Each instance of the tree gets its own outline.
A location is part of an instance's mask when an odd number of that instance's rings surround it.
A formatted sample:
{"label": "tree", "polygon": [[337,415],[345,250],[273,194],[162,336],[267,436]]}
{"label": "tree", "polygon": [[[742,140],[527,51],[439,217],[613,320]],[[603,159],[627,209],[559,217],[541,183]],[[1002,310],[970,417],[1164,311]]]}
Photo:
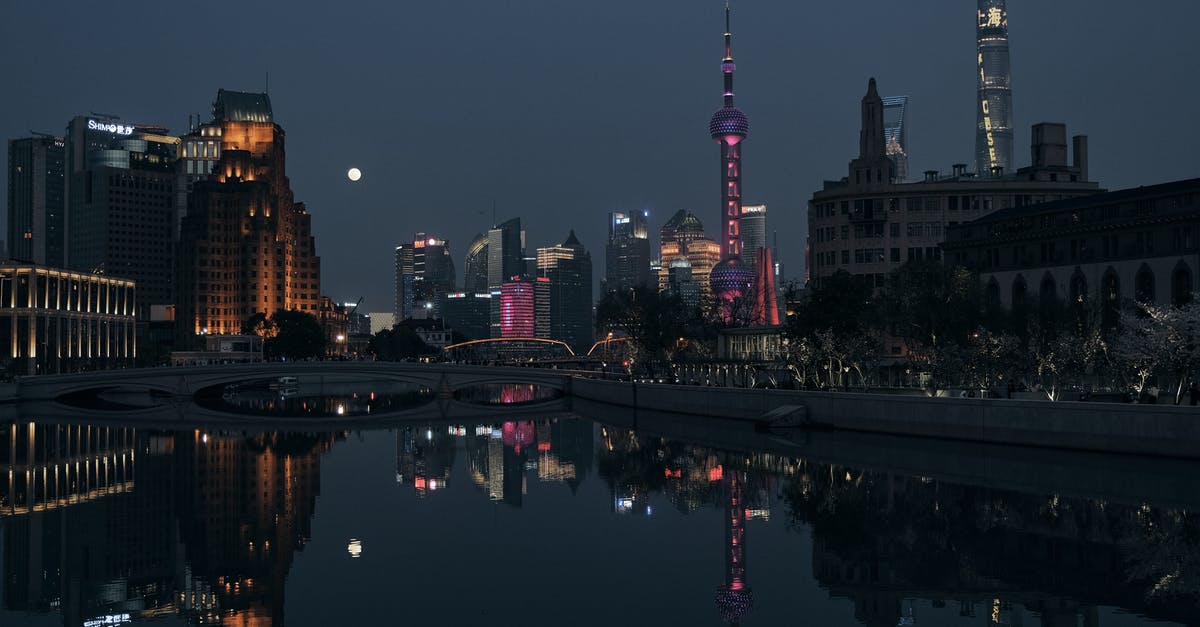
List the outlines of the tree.
{"label": "tree", "polygon": [[326,338],[320,322],[316,317],[308,313],[296,310],[278,310],[270,318],[268,328],[274,330],[273,335],[265,335],[264,350],[268,357],[273,359],[279,357],[295,360],[324,357]]}
{"label": "tree", "polygon": [[405,359],[413,359],[434,352],[413,329],[403,325],[398,325],[390,329],[384,329],[375,334],[369,341],[368,350],[382,361],[397,361]]}
{"label": "tree", "polygon": [[1116,337],[1113,349],[1120,366],[1139,394],[1144,391],[1151,377],[1157,374],[1162,375],[1162,383],[1175,382],[1175,404],[1180,402],[1188,381],[1200,366],[1200,345],[1196,340],[1200,335],[1200,306],[1195,301],[1181,306],[1161,306],[1149,303],[1135,303],[1121,312],[1119,318],[1121,331]]}
{"label": "tree", "polygon": [[648,288],[608,292],[596,306],[596,326],[602,336],[610,333],[624,335],[633,339],[633,358],[648,365],[654,360],[668,358],[681,348],[680,337],[689,341],[706,340],[708,335],[704,324],[684,306],[683,302],[677,297]]}

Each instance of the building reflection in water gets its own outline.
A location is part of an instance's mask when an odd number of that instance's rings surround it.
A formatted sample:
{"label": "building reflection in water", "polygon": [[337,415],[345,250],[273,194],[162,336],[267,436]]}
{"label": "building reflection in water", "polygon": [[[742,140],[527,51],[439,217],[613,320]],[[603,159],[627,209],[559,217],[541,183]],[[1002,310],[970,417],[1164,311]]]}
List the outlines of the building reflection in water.
{"label": "building reflection in water", "polygon": [[166,434],[120,427],[16,423],[4,425],[0,442],[0,470],[8,478],[0,494],[4,524],[4,597],[6,609],[31,612],[60,611],[66,625],[101,624],[179,614],[202,622],[229,625],[269,625],[282,623],[283,585],[294,554],[307,542],[319,484],[319,458],[341,434],[243,436],[195,432]]}
{"label": "building reflection in water", "polygon": [[[1101,606],[1115,606],[1157,619],[1186,622],[1200,613],[1200,516],[1186,510],[962,484],[757,452],[726,451],[578,419],[529,419],[474,425],[406,425],[396,431],[396,478],[399,486],[427,498],[444,489],[477,490],[481,498],[521,508],[533,482],[567,485],[573,495],[595,467],[615,516],[654,516],[659,504],[685,514],[704,509],[720,513],[722,528],[712,527],[711,541],[724,557],[715,597],[717,614],[729,624],[777,610],[787,599],[769,598],[768,572],[756,572],[757,595],[752,595],[748,565],[772,548],[747,541],[767,522],[812,530],[812,577],[832,598],[849,600],[859,624],[882,627],[920,622],[912,607],[958,614],[967,622],[1022,627],[1032,613],[1042,625],[1098,625]],[[110,617],[181,615],[189,621],[230,625],[282,624],[286,579],[296,554],[309,540],[320,484],[321,459],[344,434],[232,434],[196,431],[165,433],[114,427],[17,423],[0,426],[0,512],[4,525],[4,602],[9,610],[61,613],[67,626]],[[460,457],[470,481],[450,484]]]}
{"label": "building reflection in water", "polygon": [[476,487],[485,493],[490,500],[520,507],[527,492],[530,472],[541,482],[566,484],[574,493],[591,468],[594,448],[591,422],[583,419],[555,420],[512,420],[490,425],[451,425],[401,428],[397,434],[397,483],[414,489],[420,498],[432,491],[447,488],[459,445],[464,449],[468,473]]}

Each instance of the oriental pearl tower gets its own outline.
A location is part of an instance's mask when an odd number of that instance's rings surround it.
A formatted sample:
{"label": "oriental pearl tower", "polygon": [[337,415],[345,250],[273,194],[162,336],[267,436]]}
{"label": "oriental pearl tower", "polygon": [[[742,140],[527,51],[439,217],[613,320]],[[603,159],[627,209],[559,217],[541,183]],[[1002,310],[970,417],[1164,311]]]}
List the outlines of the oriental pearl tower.
{"label": "oriental pearl tower", "polygon": [[741,142],[749,135],[749,125],[745,114],[734,105],[733,76],[736,66],[733,59],[731,45],[730,8],[727,0],[725,10],[725,55],[721,65],[724,78],[724,105],[712,115],[709,126],[710,136],[721,146],[721,217],[722,233],[720,238],[721,260],[710,273],[710,286],[721,307],[722,316],[728,321],[731,316],[730,305],[735,298],[747,295],[754,279],[754,272],[741,261],[742,246],[740,219],[742,212]]}

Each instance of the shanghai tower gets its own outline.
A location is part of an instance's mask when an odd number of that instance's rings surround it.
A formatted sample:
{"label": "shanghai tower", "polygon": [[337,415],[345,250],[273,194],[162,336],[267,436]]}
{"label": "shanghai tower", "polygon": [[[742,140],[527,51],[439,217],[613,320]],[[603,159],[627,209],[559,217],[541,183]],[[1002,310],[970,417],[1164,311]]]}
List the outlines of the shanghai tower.
{"label": "shanghai tower", "polygon": [[978,77],[976,156],[976,167],[979,176],[989,176],[996,172],[1011,172],[1013,148],[1012,105],[1006,0],[978,0],[977,23],[977,55]]}

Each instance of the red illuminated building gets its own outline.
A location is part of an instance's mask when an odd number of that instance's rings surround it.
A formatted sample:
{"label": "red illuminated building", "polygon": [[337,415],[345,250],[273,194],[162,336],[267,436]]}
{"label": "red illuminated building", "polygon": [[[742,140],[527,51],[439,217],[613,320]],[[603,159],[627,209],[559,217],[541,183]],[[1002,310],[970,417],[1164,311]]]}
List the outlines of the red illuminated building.
{"label": "red illuminated building", "polygon": [[502,284],[500,298],[500,330],[502,338],[535,338],[535,288],[533,283],[520,280],[515,276],[513,280]]}

